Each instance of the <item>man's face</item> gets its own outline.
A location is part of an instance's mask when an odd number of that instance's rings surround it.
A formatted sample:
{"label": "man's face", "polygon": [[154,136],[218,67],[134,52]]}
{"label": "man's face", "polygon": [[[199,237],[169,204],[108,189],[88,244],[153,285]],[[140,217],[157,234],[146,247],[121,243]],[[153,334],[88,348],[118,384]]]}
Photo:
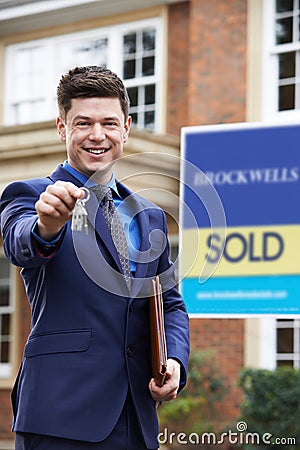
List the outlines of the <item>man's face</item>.
{"label": "man's face", "polygon": [[68,156],[68,161],[71,166],[89,177],[97,172],[97,182],[101,184],[107,183],[111,177],[113,163],[122,156],[123,150],[123,144],[127,143],[131,120],[129,117],[125,124],[124,115],[118,98],[109,98],[93,97],[91,98],[84,98],[72,99],[71,108],[67,114],[65,123],[60,117],[57,120],[57,129],[61,140],[65,142]]}

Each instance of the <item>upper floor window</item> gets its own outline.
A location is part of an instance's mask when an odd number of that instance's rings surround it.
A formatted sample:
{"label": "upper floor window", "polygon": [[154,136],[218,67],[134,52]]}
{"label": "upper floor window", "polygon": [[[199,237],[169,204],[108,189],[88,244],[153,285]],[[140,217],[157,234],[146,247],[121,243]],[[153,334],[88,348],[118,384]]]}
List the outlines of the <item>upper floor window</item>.
{"label": "upper floor window", "polygon": [[264,80],[264,86],[263,117],[266,121],[271,119],[279,120],[298,120],[300,116],[300,0],[264,0],[265,37]]}
{"label": "upper floor window", "polygon": [[146,128],[154,130],[155,118],[156,110],[155,106],[156,100],[156,84],[149,80],[154,77],[156,69],[155,52],[156,54],[156,34],[155,29],[151,28],[135,32],[131,32],[123,36],[123,77],[128,88],[128,92],[131,102],[131,116],[134,124],[141,128]]}
{"label": "upper floor window", "polygon": [[12,315],[13,311],[11,281],[12,280],[11,273],[11,266],[0,252],[0,378],[10,376],[11,368],[11,361],[12,353],[11,349],[12,341]]}
{"label": "upper floor window", "polygon": [[159,18],[152,19],[115,26],[21,43],[8,46],[6,51],[5,106],[4,116],[6,125],[21,124],[46,120],[50,120],[57,115],[56,100],[56,88],[62,74],[67,72],[71,67],[87,65],[101,65],[114,71],[123,79],[128,91],[131,102],[131,113],[133,125],[155,131],[159,131],[160,125],[160,119],[159,115],[161,98],[161,66],[160,62],[161,54],[161,22]]}

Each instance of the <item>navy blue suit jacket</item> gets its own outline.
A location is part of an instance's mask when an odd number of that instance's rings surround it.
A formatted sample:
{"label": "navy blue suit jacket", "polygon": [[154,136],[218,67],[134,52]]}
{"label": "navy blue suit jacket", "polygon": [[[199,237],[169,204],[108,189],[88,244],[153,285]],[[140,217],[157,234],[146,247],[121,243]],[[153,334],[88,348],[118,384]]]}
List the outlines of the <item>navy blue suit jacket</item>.
{"label": "navy blue suit jacket", "polygon": [[4,191],[0,202],[1,224],[5,254],[11,263],[20,267],[32,313],[32,327],[24,352],[23,362],[13,392],[14,430],[87,441],[99,441],[104,439],[114,428],[123,407],[127,393],[130,389],[146,445],[152,448],[156,447],[158,427],[155,404],[147,387],[151,376],[148,308],[151,280],[155,275],[160,274],[162,282],[168,357],[176,358],[181,364],[181,387],[185,384],[189,350],[189,335],[188,318],[183,301],[175,286],[173,267],[169,260],[169,252],[165,216],[162,210],[150,202],[132,193],[121,184],[117,184],[122,196],[127,198],[137,218],[141,232],[141,247],[130,297],[120,271],[120,265],[117,254],[97,201],[93,196],[87,204],[89,224],[89,233],[71,231],[70,221],[65,225],[61,239],[53,252],[44,248],[40,250],[32,236],[31,230],[36,219],[35,203],[48,185],[58,180],[70,181],[79,186],[79,182],[60,165],[50,177],[12,183]]}

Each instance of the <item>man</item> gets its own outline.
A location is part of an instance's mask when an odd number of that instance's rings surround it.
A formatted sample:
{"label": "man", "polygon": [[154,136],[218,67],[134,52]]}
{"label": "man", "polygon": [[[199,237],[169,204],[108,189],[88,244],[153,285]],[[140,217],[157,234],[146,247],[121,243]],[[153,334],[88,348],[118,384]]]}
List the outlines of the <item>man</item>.
{"label": "man", "polygon": [[[64,449],[131,450],[154,449],[158,448],[156,402],[173,400],[186,382],[189,342],[188,319],[184,304],[175,286],[173,270],[166,241],[166,228],[165,217],[161,209],[130,191],[115,180],[112,171],[113,165],[123,154],[123,145],[127,142],[131,122],[127,92],[121,80],[112,72],[97,65],[72,69],[61,79],[57,93],[59,112],[57,128],[60,139],[66,143],[67,161],[56,169],[49,177],[12,183],[4,190],[0,204],[2,232],[6,257],[15,265],[22,267],[22,275],[32,312],[32,327],[24,352],[24,359],[12,394],[14,415],[13,429],[16,433],[16,449]],[[157,386],[151,374],[148,300],[151,292],[151,281],[158,273],[162,283],[168,360],[166,380],[162,387]],[[128,254],[123,259],[130,264],[129,281],[125,276],[126,269],[121,264],[122,256],[106,218],[104,194],[97,199],[94,193],[99,187],[113,193],[114,201],[109,207],[124,211],[118,216],[127,231]],[[88,232],[72,230],[71,218],[76,202],[79,207],[79,223],[86,216]],[[91,188],[86,199],[82,185]]]}

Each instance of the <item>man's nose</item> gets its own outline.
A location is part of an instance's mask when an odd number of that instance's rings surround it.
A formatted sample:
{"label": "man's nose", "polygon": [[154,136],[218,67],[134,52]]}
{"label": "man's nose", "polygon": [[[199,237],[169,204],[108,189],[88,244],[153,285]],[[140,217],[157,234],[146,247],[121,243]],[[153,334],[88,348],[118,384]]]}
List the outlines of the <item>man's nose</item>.
{"label": "man's nose", "polygon": [[95,123],[92,128],[90,134],[90,139],[93,140],[102,140],[106,138],[105,130],[102,127],[100,123]]}

